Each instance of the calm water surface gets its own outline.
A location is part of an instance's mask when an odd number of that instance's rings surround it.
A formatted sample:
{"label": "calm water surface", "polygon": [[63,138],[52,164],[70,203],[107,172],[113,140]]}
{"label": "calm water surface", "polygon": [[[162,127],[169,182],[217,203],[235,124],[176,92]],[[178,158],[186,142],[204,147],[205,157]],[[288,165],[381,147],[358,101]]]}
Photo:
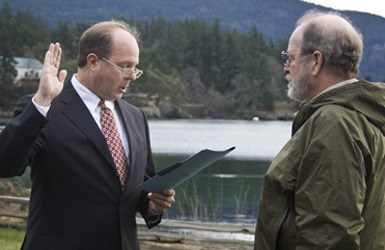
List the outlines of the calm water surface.
{"label": "calm water surface", "polygon": [[150,127],[151,141],[158,170],[178,161],[183,160],[189,156],[203,149],[223,150],[235,145],[236,149],[222,159],[203,170],[195,176],[176,188],[177,200],[174,207],[165,215],[173,219],[187,219],[207,221],[255,223],[262,189],[264,175],[273,158],[290,138],[291,122],[283,121],[260,121],[216,120],[154,120],[149,123]]}
{"label": "calm water surface", "polygon": [[223,150],[236,145],[236,149],[228,155],[233,158],[244,159],[266,159],[271,160],[288,140],[290,138],[291,122],[285,121],[260,121],[256,122],[252,121],[228,120],[163,120],[149,122],[152,145],[155,154],[191,154],[205,148],[216,150]]}

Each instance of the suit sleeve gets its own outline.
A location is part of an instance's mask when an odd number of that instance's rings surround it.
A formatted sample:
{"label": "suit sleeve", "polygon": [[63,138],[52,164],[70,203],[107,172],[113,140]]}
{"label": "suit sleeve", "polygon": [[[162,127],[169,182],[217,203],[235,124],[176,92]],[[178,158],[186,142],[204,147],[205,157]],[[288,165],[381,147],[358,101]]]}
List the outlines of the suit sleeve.
{"label": "suit sleeve", "polygon": [[36,140],[40,132],[48,121],[44,116],[40,114],[31,101],[32,95],[28,95],[21,98],[16,105],[14,113],[14,116],[1,132],[0,135],[0,177],[10,177],[23,175],[28,165],[28,160]]}
{"label": "suit sleeve", "polygon": [[[161,222],[162,215],[152,215],[149,211],[148,205],[149,201],[147,197],[148,192],[142,191],[140,195],[139,207],[139,211],[144,219],[148,228],[151,228],[157,225]],[[156,174],[156,171],[152,153],[151,145],[150,141],[149,128],[147,120],[145,113],[141,110],[144,119],[144,123],[146,135],[147,153],[147,157],[146,172],[144,181],[152,177]]]}

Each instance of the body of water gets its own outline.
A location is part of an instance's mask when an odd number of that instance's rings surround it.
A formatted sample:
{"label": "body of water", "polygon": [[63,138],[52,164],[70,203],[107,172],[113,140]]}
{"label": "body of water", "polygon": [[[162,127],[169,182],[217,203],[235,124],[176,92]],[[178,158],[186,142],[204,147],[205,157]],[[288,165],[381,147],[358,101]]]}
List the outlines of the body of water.
{"label": "body of water", "polygon": [[291,131],[291,121],[255,121],[233,120],[153,120],[149,122],[152,147],[155,154],[192,154],[202,149],[223,150],[236,145],[236,149],[227,156],[231,158],[246,159],[271,160],[279,151],[285,143],[289,140]]}
{"label": "body of water", "polygon": [[[236,148],[222,159],[209,166],[176,188],[176,204],[165,214],[165,218],[187,220],[196,220],[205,221],[255,223],[258,212],[259,201],[262,189],[264,175],[273,158],[290,138],[291,122],[287,121],[251,121],[229,120],[181,120],[149,120],[151,142],[157,170],[160,170],[170,165],[181,161],[203,149],[222,150],[235,146]],[[20,177],[14,179],[28,187],[30,187],[29,172]]]}
{"label": "body of water", "polygon": [[149,122],[152,146],[158,170],[179,161],[183,160],[189,156],[203,149],[224,150],[235,145],[236,149],[217,162],[211,165],[187,181],[176,188],[176,203],[166,215],[172,219],[195,220],[225,222],[255,223],[258,212],[259,201],[262,190],[264,175],[273,158],[290,138],[292,121],[251,121],[229,120],[153,120]]}

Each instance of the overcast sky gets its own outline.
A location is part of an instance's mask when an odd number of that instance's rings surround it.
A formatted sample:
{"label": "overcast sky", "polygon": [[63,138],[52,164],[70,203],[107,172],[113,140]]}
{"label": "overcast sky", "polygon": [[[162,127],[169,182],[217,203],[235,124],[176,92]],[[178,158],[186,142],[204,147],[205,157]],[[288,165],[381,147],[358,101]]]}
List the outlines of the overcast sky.
{"label": "overcast sky", "polygon": [[301,0],[303,1],[310,2],[316,4],[322,5],[326,7],[328,7],[339,10],[351,10],[363,12],[367,12],[373,14],[375,14],[381,16],[385,18],[385,2],[382,0]]}

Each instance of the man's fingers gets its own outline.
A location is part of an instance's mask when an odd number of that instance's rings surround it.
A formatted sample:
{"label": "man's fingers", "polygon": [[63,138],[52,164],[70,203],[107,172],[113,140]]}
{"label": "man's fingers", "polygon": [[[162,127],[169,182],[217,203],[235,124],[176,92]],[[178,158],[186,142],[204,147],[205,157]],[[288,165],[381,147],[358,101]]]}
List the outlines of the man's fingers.
{"label": "man's fingers", "polygon": [[48,65],[51,64],[52,56],[54,45],[51,43],[48,50],[45,55],[44,61],[44,65]]}
{"label": "man's fingers", "polygon": [[59,43],[56,43],[54,47],[53,65],[58,68],[59,67],[61,58],[62,50]]}
{"label": "man's fingers", "polygon": [[65,70],[61,70],[58,75],[58,78],[60,82],[64,82],[65,79],[67,75],[67,71]]}

